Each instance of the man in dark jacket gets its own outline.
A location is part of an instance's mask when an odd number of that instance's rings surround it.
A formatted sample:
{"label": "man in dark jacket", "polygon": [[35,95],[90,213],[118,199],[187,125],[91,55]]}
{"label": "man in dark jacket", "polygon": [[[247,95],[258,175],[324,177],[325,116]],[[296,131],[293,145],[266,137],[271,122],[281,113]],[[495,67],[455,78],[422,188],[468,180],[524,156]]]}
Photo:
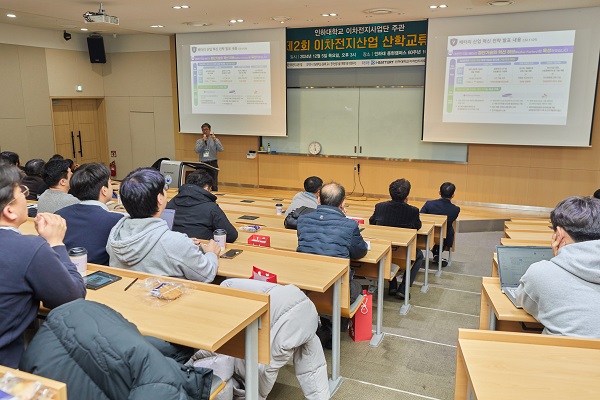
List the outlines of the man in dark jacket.
{"label": "man in dark jacket", "polygon": [[[376,204],[374,214],[370,217],[369,222],[372,225],[378,225],[395,227],[413,229],[419,230],[422,225],[419,215],[419,209],[408,204],[407,199],[410,192],[411,186],[410,182],[403,178],[390,183],[389,192],[392,200]],[[394,279],[390,281],[389,294],[391,295],[396,294],[399,298],[404,299],[406,276],[406,270],[402,282],[399,289],[397,287],[397,281]],[[411,268],[410,285],[411,287],[418,273],[423,261],[423,255],[421,251],[417,249],[415,262]]]}
{"label": "man in dark jacket", "polygon": [[[298,244],[297,251],[299,252],[343,258],[360,259],[368,253],[368,245],[363,239],[356,221],[346,218],[345,213],[345,189],[339,184],[332,182],[321,187],[320,204],[315,212],[301,215],[298,220]],[[350,295],[352,303],[360,293],[360,284],[351,280]]]}
{"label": "man in dark jacket", "polygon": [[212,370],[202,368],[186,367],[180,363],[193,354],[193,350],[175,346],[156,338],[142,336],[136,327],[111,308],[91,301],[77,300],[53,310],[26,350],[19,365],[20,369],[37,375],[67,383],[69,399],[84,399],[88,400],[103,399],[118,400],[125,399],[136,400],[149,399],[176,400],[209,399],[212,380]]}
{"label": "man in dark jacket", "polygon": [[173,229],[175,231],[184,233],[193,238],[209,240],[213,238],[214,231],[217,229],[224,229],[227,233],[226,241],[230,243],[234,242],[238,237],[238,233],[236,229],[227,218],[216,202],[217,197],[211,193],[212,188],[214,181],[212,176],[207,172],[203,170],[198,170],[188,175],[185,184],[181,186],[177,195],[167,203],[166,208],[175,210]]}
{"label": "man in dark jacket", "polygon": [[[427,201],[421,209],[421,213],[441,215],[447,215],[447,230],[444,239],[444,250],[448,250],[453,246],[455,233],[453,225],[460,212],[460,208],[452,203],[451,200],[454,196],[455,190],[456,189],[455,185],[449,182],[444,182],[440,187],[439,193],[441,197],[440,199]],[[438,264],[441,254],[440,245],[435,245],[432,249],[434,257],[433,261]],[[445,261],[442,261],[442,266],[445,267],[449,264]]]}

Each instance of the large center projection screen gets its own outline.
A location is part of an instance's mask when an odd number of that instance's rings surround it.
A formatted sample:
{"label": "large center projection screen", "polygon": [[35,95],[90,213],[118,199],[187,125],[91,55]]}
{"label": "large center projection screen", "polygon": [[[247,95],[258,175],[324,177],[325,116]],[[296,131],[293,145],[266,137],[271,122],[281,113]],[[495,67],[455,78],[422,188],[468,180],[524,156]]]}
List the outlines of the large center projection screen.
{"label": "large center projection screen", "polygon": [[598,72],[598,59],[600,48],[600,8],[583,9],[468,17],[435,19],[429,20],[423,132],[423,141],[517,145],[589,146]]}
{"label": "large center projection screen", "polygon": [[216,134],[250,135],[259,136],[286,136],[286,93],[285,28],[278,29],[180,34],[176,35],[178,97],[180,132],[201,134],[201,124],[208,121]]}

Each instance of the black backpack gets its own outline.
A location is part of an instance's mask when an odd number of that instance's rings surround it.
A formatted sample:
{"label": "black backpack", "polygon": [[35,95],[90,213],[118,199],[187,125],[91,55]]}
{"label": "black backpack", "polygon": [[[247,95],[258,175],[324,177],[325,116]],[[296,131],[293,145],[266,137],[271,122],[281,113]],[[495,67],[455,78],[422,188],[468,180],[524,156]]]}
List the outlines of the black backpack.
{"label": "black backpack", "polygon": [[304,206],[302,206],[289,213],[286,217],[284,221],[284,225],[286,229],[290,229],[297,230],[297,225],[299,216],[310,213],[315,211],[317,209]]}

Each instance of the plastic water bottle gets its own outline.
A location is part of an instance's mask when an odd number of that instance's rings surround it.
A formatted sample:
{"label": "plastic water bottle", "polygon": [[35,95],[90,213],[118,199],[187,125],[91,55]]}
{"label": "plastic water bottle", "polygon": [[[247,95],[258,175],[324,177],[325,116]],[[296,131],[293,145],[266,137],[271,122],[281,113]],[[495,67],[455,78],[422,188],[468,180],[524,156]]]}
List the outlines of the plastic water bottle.
{"label": "plastic water bottle", "polygon": [[271,147],[269,142],[267,145],[267,153],[271,153]]}

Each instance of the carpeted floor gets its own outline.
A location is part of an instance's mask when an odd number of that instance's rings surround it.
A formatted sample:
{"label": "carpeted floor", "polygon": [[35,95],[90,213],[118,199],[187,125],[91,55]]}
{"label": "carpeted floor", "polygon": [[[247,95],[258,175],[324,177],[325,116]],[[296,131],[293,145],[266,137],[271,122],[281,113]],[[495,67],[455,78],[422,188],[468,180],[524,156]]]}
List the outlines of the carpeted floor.
{"label": "carpeted floor", "polygon": [[[451,265],[443,269],[443,275],[437,279],[432,271],[429,276],[429,290],[426,294],[420,291],[424,276],[422,271],[411,289],[411,309],[406,316],[399,315],[400,300],[384,295],[383,328],[385,336],[381,345],[377,348],[370,347],[368,342],[354,343],[347,334],[342,334],[341,349],[341,375],[345,379],[333,399],[367,399],[371,400],[386,399],[411,400],[422,399],[453,399],[457,333],[458,328],[477,328],[480,303],[481,277],[491,275],[491,257],[502,236],[502,232],[477,232],[473,233],[458,233],[456,239],[456,251],[453,255]],[[293,366],[289,365],[281,370],[269,399],[302,399],[303,395],[295,378]],[[326,357],[330,360],[330,352],[326,350]]]}

